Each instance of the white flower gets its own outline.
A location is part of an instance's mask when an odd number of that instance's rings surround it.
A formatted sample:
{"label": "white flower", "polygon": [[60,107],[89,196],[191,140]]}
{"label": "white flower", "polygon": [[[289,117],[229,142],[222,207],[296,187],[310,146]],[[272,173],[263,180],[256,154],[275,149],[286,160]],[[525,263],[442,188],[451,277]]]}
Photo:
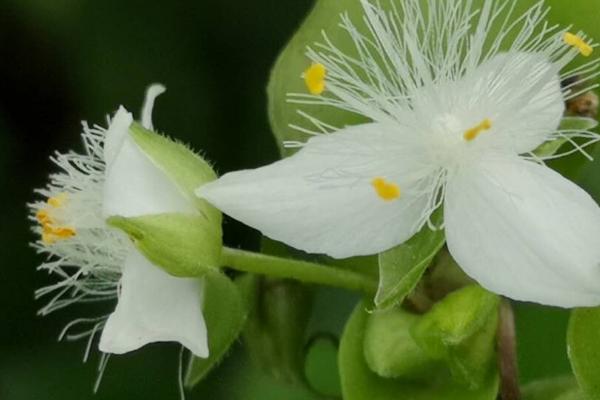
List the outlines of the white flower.
{"label": "white flower", "polygon": [[[73,153],[57,154],[51,159],[63,170],[51,176],[49,186],[37,191],[48,200],[29,205],[40,226],[36,228],[42,238],[34,244],[38,251],[47,255],[49,259],[39,267],[58,278],[58,282],[37,291],[36,296],[53,296],[47,305],[39,311],[43,315],[75,303],[119,300],[111,316],[77,319],[66,327],[65,332],[82,323],[91,323],[91,329],[67,337],[74,339],[89,336],[90,345],[96,331],[102,330],[99,347],[102,352],[120,354],[135,350],[151,342],[168,341],[178,342],[200,357],[208,357],[206,325],[202,314],[203,296],[203,280],[199,279],[173,277],[147,260],[121,231],[107,226],[105,218],[116,215],[127,217],[174,212],[198,214],[193,205],[137,145],[128,132],[133,120],[132,115],[121,106],[111,121],[108,129],[83,125],[84,154]],[[142,120],[145,127],[152,128],[151,115],[154,99],[165,90],[161,85],[154,85],[148,89]]]}
{"label": "white flower", "polygon": [[[373,122],[338,129],[301,111],[317,129],[298,128],[313,135],[306,143],[287,143],[302,149],[291,157],[262,168],[230,173],[196,192],[233,217],[261,230],[265,235],[309,252],[322,253],[339,258],[378,253],[404,242],[430,221],[431,213],[443,206],[448,249],[464,270],[486,288],[515,299],[567,307],[600,304],[600,209],[587,193],[544,165],[544,159],[532,152],[546,141],[567,137],[577,152],[599,139],[592,131],[559,131],[565,100],[578,95],[572,88],[597,75],[597,60],[561,74],[565,66],[581,54],[588,57],[594,49],[582,34],[572,34],[543,22],[547,12],[541,2],[516,19],[512,12],[516,1],[485,0],[480,10],[471,9],[471,2],[427,0],[425,13],[419,0],[394,1],[388,12],[366,0],[361,0],[368,33],[361,33],[346,15],[341,23],[356,47],[343,53],[324,34],[324,42],[307,51],[312,63],[303,76],[311,94],[291,94],[291,101],[308,106],[332,107],[364,116]],[[563,88],[560,83],[568,78],[575,82]]]}

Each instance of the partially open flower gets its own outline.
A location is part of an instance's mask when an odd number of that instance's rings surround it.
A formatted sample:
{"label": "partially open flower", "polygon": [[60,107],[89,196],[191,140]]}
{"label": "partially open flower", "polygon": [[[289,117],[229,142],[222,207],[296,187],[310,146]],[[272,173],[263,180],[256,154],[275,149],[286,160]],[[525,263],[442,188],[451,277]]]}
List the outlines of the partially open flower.
{"label": "partially open flower", "polygon": [[[265,235],[309,252],[324,253],[337,258],[374,254],[404,242],[429,223],[432,212],[443,206],[447,241],[450,252],[466,272],[486,288],[516,299],[568,307],[600,304],[600,209],[587,193],[544,165],[545,160],[579,151],[600,139],[597,134],[584,130],[559,130],[567,100],[581,93],[571,90],[597,75],[598,59],[565,73],[564,68],[577,56],[590,56],[595,48],[582,34],[573,34],[544,22],[547,11],[541,2],[517,18],[512,11],[515,1],[485,0],[478,11],[468,1],[409,0],[397,1],[387,11],[377,2],[362,0],[365,27],[356,26],[347,15],[341,21],[355,49],[344,53],[327,37],[308,51],[309,62],[304,77],[309,93],[291,95],[292,101],[305,106],[331,107],[357,114],[372,122],[338,129],[303,112],[316,129],[299,128],[314,136],[305,143],[291,143],[302,148],[293,156],[260,169],[230,173],[196,192],[233,217],[261,230]],[[562,154],[541,156],[533,151],[545,142],[566,138],[574,147]],[[578,80],[562,88],[561,81],[578,76]]]}
{"label": "partially open flower", "polygon": [[[43,315],[76,303],[119,300],[115,310],[110,316],[77,319],[67,326],[66,331],[78,324],[90,323],[92,328],[68,337],[75,338],[90,336],[90,342],[97,331],[102,331],[99,347],[102,352],[119,354],[135,350],[148,343],[162,341],[177,341],[200,357],[208,357],[207,334],[203,313],[203,279],[196,277],[176,277],[168,273],[169,262],[159,263],[152,261],[167,259],[173,254],[162,257],[156,256],[157,251],[147,246],[140,251],[129,237],[118,229],[107,225],[107,218],[117,216],[122,219],[157,215],[165,221],[171,216],[182,216],[200,226],[216,226],[200,232],[200,237],[174,237],[186,250],[186,239],[199,249],[203,240],[207,241],[217,255],[220,250],[220,217],[209,220],[196,200],[173,180],[164,164],[160,164],[134,137],[133,116],[122,106],[110,121],[108,129],[83,125],[84,155],[72,152],[64,154],[57,153],[52,159],[62,170],[51,176],[47,187],[36,191],[46,199],[29,205],[41,239],[33,245],[49,258],[39,267],[60,280],[56,283],[38,290],[36,296],[51,296],[51,300],[39,313]],[[197,184],[215,178],[209,165],[181,145],[168,142],[181,152],[175,163],[191,159],[204,169],[189,174],[205,174],[193,181]],[[145,128],[152,129],[151,114],[155,97],[165,90],[162,86],[156,85],[149,88],[142,118]],[[153,143],[167,140],[147,130]],[[182,226],[184,234],[193,231]]]}

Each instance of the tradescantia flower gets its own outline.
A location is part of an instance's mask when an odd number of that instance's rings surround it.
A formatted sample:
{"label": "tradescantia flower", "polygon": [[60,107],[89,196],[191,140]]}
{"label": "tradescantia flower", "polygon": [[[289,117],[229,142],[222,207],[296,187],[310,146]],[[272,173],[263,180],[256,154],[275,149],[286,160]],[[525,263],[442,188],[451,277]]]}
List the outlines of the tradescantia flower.
{"label": "tradescantia flower", "polygon": [[[134,122],[131,114],[121,106],[110,122],[108,129],[83,124],[84,155],[72,152],[64,154],[57,153],[51,160],[62,170],[51,176],[47,187],[36,191],[47,199],[30,205],[33,217],[40,224],[34,229],[42,236],[34,245],[40,253],[46,254],[49,259],[38,268],[57,278],[58,282],[38,290],[36,296],[52,296],[47,305],[40,310],[42,316],[76,303],[118,300],[116,308],[109,316],[77,319],[65,328],[65,332],[79,324],[90,324],[91,329],[67,336],[73,339],[89,336],[90,345],[96,332],[102,331],[99,347],[103,353],[122,354],[139,348],[148,343],[162,341],[177,341],[199,357],[208,357],[206,325],[202,313],[204,280],[196,278],[183,278],[172,276],[147,259],[123,232],[107,225],[106,220],[110,216],[133,217],[151,214],[180,213],[191,216],[199,215],[199,211],[167,175],[142,149],[132,137],[131,128]],[[147,129],[152,129],[151,115],[155,97],[165,90],[161,85],[149,87],[141,121]]]}
{"label": "tradescantia flower", "polygon": [[[574,58],[590,56],[594,47],[582,33],[576,34],[544,22],[547,11],[542,1],[522,15],[514,16],[515,1],[485,0],[477,11],[469,1],[408,0],[379,3],[361,0],[366,27],[363,32],[344,14],[341,24],[355,48],[344,53],[324,34],[323,42],[309,48],[305,80],[309,93],[291,94],[289,99],[310,111],[310,107],[332,107],[362,116],[371,122],[338,129],[299,110],[315,128],[298,127],[313,136],[305,143],[287,143],[302,148],[293,156],[262,168],[230,173],[199,189],[196,193],[238,220],[259,229],[265,235],[309,252],[322,253],[339,258],[379,253],[404,242],[430,222],[433,211],[442,207],[449,251],[466,272],[486,288],[515,299],[565,307],[600,305],[600,207],[580,188],[544,165],[544,161],[581,150],[600,138],[587,130],[559,130],[565,101],[579,94],[573,90],[597,75],[598,59],[565,72],[565,68]],[[534,152],[541,144],[558,139],[568,140],[574,147],[560,154],[543,156]]]}

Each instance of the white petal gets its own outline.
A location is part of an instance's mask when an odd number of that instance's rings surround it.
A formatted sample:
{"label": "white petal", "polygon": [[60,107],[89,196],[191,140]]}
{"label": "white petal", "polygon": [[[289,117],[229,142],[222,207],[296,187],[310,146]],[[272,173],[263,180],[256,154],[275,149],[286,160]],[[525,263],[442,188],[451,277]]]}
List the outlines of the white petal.
{"label": "white petal", "polygon": [[128,133],[121,143],[121,147],[112,164],[108,165],[107,170],[104,190],[103,213],[105,217],[117,215],[126,217],[173,212],[192,213],[196,212],[192,203],[187,199],[176,185],[144,154]]}
{"label": "white petal", "polygon": [[[314,137],[295,155],[265,167],[226,174],[221,178],[198,189],[197,194],[206,199],[229,215],[259,230],[267,236],[311,253],[324,253],[337,258],[378,253],[406,240],[414,234],[425,210],[425,200],[432,190],[431,167],[424,157],[424,150],[418,147],[417,136],[412,132],[403,132],[401,126],[389,126],[374,123],[347,128],[332,134]],[[399,186],[402,194],[398,200],[386,201],[379,197],[371,183],[378,176]]]}
{"label": "white petal", "polygon": [[145,100],[142,109],[142,124],[146,129],[153,130],[152,115],[155,99],[160,95],[166,91],[166,89],[163,85],[159,84],[152,84],[147,90]]}
{"label": "white petal", "polygon": [[487,289],[514,299],[564,307],[591,306],[600,304],[600,209],[591,197],[580,188],[549,168],[515,158],[489,159],[460,172],[448,182],[445,206],[446,233],[449,250],[463,270]]}
{"label": "white petal", "polygon": [[132,250],[125,264],[122,277],[120,297],[115,311],[110,315],[102,333],[99,347],[101,351],[107,353],[122,354],[138,349],[147,344],[155,342],[178,342],[187,348],[198,357],[208,357],[207,330],[202,313],[203,301],[203,280],[186,278],[175,278],[152,264],[136,250]]}
{"label": "white petal", "polygon": [[129,128],[133,121],[133,117],[122,105],[112,119],[109,127],[105,134],[104,149],[104,154],[105,162],[108,168],[112,165],[119,152],[128,133]]}
{"label": "white petal", "polygon": [[[495,146],[508,147],[511,151],[520,154],[532,151],[547,140],[549,134],[554,132],[558,127],[565,108],[558,67],[544,56],[535,53],[514,52],[497,55],[481,65],[472,74],[458,84],[465,86],[459,92],[465,96],[465,103],[476,110],[481,110],[474,123],[477,123],[485,118],[492,119],[492,131],[478,137],[477,142],[489,142]],[[469,101],[478,100],[475,106]]]}

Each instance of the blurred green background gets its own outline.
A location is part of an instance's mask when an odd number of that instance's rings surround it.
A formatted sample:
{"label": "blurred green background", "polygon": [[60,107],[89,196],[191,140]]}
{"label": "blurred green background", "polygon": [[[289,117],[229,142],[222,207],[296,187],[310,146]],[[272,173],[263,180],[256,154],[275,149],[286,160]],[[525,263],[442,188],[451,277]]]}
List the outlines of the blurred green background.
{"label": "blurred green background", "polygon": [[[42,319],[35,315],[42,303],[33,300],[33,291],[49,280],[34,268],[41,260],[28,245],[34,238],[28,227],[26,202],[33,200],[33,188],[43,186],[53,167],[48,157],[55,150],[80,150],[80,120],[104,124],[106,115],[122,104],[132,111],[140,110],[146,85],[157,81],[166,85],[169,91],[158,100],[154,115],[155,127],[203,151],[220,172],[257,166],[276,159],[277,154],[267,121],[265,88],[272,63],[311,6],[313,0],[181,0],[176,2],[131,0],[0,0],[0,153],[2,192],[2,217],[0,235],[0,400],[77,399],[175,399],[179,397],[177,384],[178,346],[165,344],[153,345],[135,353],[111,359],[98,395],[92,393],[98,359],[96,354],[85,364],[81,363],[86,343],[57,343],[57,337],[64,324],[75,318],[101,312],[101,308],[75,307]],[[564,340],[567,312],[524,305],[518,307],[518,323],[523,381],[568,372]],[[188,395],[188,399],[310,399],[309,394],[280,385],[257,370],[238,345],[221,367],[212,373],[207,381]],[[338,291],[321,291],[318,295],[318,313],[312,317],[315,326],[327,320],[326,330],[339,330],[356,299]],[[575,169],[576,160],[560,166],[599,198],[600,186],[595,171],[600,169],[596,163]],[[225,240],[230,245],[256,249],[259,239],[254,232],[228,219]],[[579,14],[562,1],[563,8],[553,13],[553,18],[568,23],[585,18],[582,28],[599,31],[598,12]],[[315,363],[323,368],[321,376],[336,377],[330,357]],[[561,1],[550,1],[558,7]]]}

